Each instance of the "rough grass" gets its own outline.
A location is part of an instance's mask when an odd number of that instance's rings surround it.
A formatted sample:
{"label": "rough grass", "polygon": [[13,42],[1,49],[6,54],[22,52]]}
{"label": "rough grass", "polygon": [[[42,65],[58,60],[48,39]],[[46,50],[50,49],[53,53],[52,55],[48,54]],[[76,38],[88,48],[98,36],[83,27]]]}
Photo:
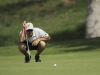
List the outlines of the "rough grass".
{"label": "rough grass", "polygon": [[[18,37],[19,33],[22,28],[22,23],[24,20],[29,21],[33,23],[35,27],[38,27],[44,30],[48,33],[49,33],[52,39],[51,41],[64,41],[76,39],[81,39],[85,37],[85,24],[86,6],[86,1],[84,0],[72,0],[69,2],[66,1],[68,0],[37,0],[39,1],[33,0],[29,0],[25,1],[25,0],[20,1],[18,0],[5,0],[5,2],[4,3],[0,5],[0,31],[0,41],[0,46],[16,45],[20,42],[18,42]],[[4,1],[0,0],[0,4],[1,3]],[[61,38],[58,37],[61,36]],[[28,1],[29,1],[30,2],[26,2]]]}

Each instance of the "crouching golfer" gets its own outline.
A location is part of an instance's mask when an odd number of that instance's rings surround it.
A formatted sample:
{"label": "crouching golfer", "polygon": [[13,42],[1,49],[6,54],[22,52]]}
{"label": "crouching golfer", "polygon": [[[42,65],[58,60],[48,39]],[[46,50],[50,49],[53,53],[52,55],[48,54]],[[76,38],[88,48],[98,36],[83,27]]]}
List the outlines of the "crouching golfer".
{"label": "crouching golfer", "polygon": [[[50,39],[50,37],[46,32],[39,28],[34,28],[33,24],[30,22],[26,23],[26,21],[24,21],[22,25],[23,27],[22,31],[20,32],[19,41],[20,41],[19,48],[20,52],[24,54],[25,56],[25,63],[31,62],[30,61],[31,56],[27,53],[28,47],[30,51],[31,50],[37,50],[37,52],[35,56],[35,61],[37,62],[41,62],[40,58],[40,54],[42,53],[46,46],[46,44],[47,43],[43,42]],[[27,34],[27,39],[26,37]],[[27,43],[28,41],[28,45]]]}

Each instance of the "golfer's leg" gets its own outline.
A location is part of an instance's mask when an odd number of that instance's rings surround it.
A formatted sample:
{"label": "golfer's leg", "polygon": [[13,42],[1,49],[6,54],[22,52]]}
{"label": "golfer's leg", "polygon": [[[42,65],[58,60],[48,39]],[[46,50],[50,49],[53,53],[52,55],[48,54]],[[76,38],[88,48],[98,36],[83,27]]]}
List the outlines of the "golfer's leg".
{"label": "golfer's leg", "polygon": [[26,57],[29,56],[26,50],[26,48],[25,44],[21,43],[19,46],[19,51],[25,55]]}
{"label": "golfer's leg", "polygon": [[39,46],[38,44],[37,54],[36,55],[38,56],[42,53],[46,46],[46,43],[44,41],[40,41]]}

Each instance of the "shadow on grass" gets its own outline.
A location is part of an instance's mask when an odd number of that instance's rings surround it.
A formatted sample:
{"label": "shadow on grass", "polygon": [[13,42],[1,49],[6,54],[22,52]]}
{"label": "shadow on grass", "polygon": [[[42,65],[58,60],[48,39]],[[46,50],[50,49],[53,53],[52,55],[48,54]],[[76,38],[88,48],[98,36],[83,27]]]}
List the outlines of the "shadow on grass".
{"label": "shadow on grass", "polygon": [[82,24],[82,25],[75,30],[76,31],[70,32],[66,31],[59,34],[60,33],[56,34],[52,34],[51,36],[52,38],[50,42],[51,44],[50,48],[51,47],[58,47],[56,48],[60,50],[58,51],[62,53],[75,52],[82,52],[91,51],[98,50],[100,47],[100,40],[99,42],[100,38],[85,39],[85,24]]}
{"label": "shadow on grass", "polygon": [[99,53],[100,49],[100,41],[99,43],[100,38],[94,38],[90,39],[83,39],[70,41],[66,41],[60,42],[62,41],[57,42],[53,42],[49,45],[48,45],[50,49],[50,50],[53,49],[55,49],[51,51],[51,53],[52,54],[57,54],[70,53],[83,52],[91,52],[98,51]]}
{"label": "shadow on grass", "polygon": [[[82,39],[78,40],[66,41],[60,42],[62,41],[52,43],[50,47],[55,47],[56,45],[57,49],[59,49],[57,53],[60,53],[58,52],[63,53],[76,52],[84,52],[91,51],[89,52],[95,51],[99,51],[100,45],[100,41],[99,43],[100,38],[94,38],[90,39]],[[64,48],[64,49],[63,50],[63,48]]]}
{"label": "shadow on grass", "polygon": [[84,52],[91,51],[91,52],[95,50],[98,50],[100,48],[100,44],[99,41],[100,37],[99,39],[96,38],[94,39],[85,39],[82,41],[78,40],[80,41],[76,40],[78,41],[73,44],[71,44],[69,45],[67,51],[66,49],[64,50],[59,51],[61,52]]}
{"label": "shadow on grass", "polygon": [[51,42],[65,41],[79,39],[84,39],[85,37],[85,24],[83,24],[79,27],[77,27],[77,29],[71,32],[70,32],[67,30],[63,32],[55,34],[51,34]]}

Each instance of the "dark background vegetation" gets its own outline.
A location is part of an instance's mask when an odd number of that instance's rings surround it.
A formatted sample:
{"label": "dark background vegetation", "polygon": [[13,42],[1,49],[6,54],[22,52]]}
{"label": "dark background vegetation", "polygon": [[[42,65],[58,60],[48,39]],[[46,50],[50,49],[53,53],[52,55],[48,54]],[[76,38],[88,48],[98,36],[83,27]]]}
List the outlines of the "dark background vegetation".
{"label": "dark background vegetation", "polygon": [[33,23],[35,27],[38,27],[44,30],[48,33],[50,34],[51,38],[52,39],[48,42],[54,42],[65,41],[79,39],[84,39],[85,37],[85,20],[87,4],[86,0],[4,0],[6,1],[1,0],[0,3],[0,46],[17,45],[18,45],[19,41],[18,42],[19,37],[19,33],[22,28],[22,22],[25,20]]}

